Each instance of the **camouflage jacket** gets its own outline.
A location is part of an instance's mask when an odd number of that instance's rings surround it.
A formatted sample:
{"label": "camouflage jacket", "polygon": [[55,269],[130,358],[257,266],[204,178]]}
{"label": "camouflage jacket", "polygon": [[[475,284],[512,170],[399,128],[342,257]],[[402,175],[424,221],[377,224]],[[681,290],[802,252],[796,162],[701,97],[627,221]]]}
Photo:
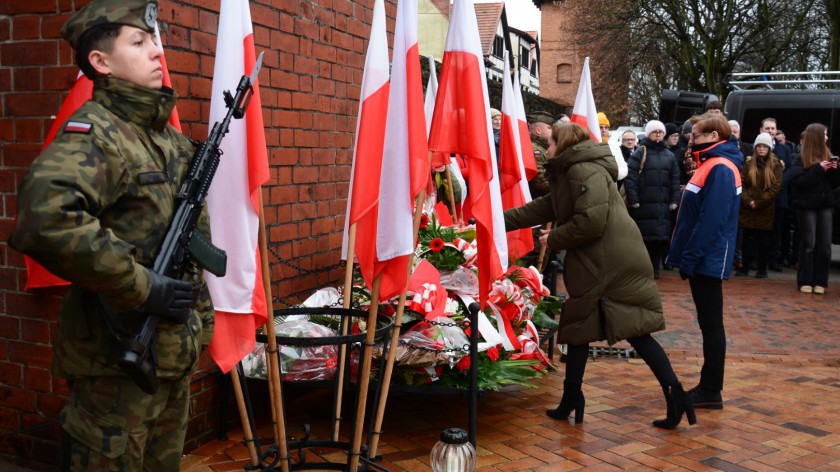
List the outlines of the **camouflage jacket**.
{"label": "camouflage jacket", "polygon": [[[9,242],[12,247],[28,255],[55,274],[71,282],[71,287],[61,307],[53,364],[56,374],[72,378],[99,375],[121,375],[113,362],[120,347],[119,336],[133,333],[144,316],[135,310],[147,298],[151,285],[147,267],[151,267],[174,210],[174,196],[181,184],[194,151],[194,144],[167,123],[177,97],[171,89],[149,90],[118,79],[98,78],[94,84],[93,98],[72,115],[53,141],[33,163],[19,190],[18,220]],[[185,279],[204,285],[193,316],[187,324],[173,324],[162,320],[158,327],[159,340],[156,351],[159,377],[180,377],[194,364],[200,346],[212,333],[213,309],[201,270],[193,266],[188,269]],[[110,321],[103,313],[100,296],[119,315]],[[199,230],[209,236],[209,222],[206,209],[199,223]]]}
{"label": "camouflage jacket", "polygon": [[547,149],[548,143],[543,139],[531,133],[531,139],[538,173],[534,178],[529,181],[529,189],[533,200],[548,193],[550,189],[550,185],[548,180],[545,175],[545,166],[548,161]]}

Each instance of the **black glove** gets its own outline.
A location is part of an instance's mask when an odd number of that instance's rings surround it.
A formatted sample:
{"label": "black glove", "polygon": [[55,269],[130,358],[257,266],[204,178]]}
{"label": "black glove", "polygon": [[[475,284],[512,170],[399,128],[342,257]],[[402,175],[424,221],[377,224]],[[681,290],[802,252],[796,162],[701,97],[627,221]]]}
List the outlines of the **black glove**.
{"label": "black glove", "polygon": [[149,271],[151,280],[151,289],[147,298],[141,306],[144,311],[166,317],[177,323],[186,323],[189,319],[198,296],[198,287],[188,282],[178,280]]}

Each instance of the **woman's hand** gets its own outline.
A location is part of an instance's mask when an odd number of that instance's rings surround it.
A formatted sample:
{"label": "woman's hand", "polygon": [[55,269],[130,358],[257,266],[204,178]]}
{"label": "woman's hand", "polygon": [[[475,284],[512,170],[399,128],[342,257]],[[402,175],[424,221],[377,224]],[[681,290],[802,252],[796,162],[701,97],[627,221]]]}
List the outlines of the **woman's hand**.
{"label": "woman's hand", "polygon": [[827,161],[822,161],[821,160],[820,165],[824,170],[835,169],[837,168],[837,161],[831,160],[825,160]]}
{"label": "woman's hand", "polygon": [[550,230],[541,229],[540,232],[541,232],[541,236],[539,238],[540,244],[543,246],[547,247],[547,241]]}

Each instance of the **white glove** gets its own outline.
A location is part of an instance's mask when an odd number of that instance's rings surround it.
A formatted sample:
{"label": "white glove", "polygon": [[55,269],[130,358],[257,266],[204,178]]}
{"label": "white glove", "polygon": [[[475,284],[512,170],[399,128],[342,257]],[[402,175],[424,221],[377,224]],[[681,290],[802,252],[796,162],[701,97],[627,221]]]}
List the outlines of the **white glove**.
{"label": "white glove", "polygon": [[677,209],[678,205],[675,203],[671,203],[669,207],[672,211]]}

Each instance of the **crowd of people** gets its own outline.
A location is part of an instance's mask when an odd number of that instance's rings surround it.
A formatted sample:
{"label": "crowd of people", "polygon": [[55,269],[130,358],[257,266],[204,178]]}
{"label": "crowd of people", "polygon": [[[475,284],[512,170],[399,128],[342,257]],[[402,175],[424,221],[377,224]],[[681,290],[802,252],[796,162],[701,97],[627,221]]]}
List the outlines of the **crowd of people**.
{"label": "crowd of people", "polygon": [[[667,418],[653,422],[656,427],[675,428],[685,415],[692,425],[696,420],[694,409],[722,409],[726,350],[722,282],[732,274],[768,278],[768,272],[794,266],[797,270],[797,286],[802,293],[825,294],[830,262],[832,220],[840,179],[836,158],[831,155],[826,126],[814,122],[803,131],[799,146],[787,140],[772,116],[764,119],[754,143],[742,142],[739,122],[725,118],[720,101],[709,102],[704,113],[681,123],[647,122],[641,135],[629,130],[622,133],[619,152],[612,152],[608,145],[597,146],[587,130],[561,115],[552,122],[550,115],[540,112],[529,115],[531,135],[540,170],[533,202],[504,212],[507,230],[550,223],[555,226],[535,232],[535,239],[554,252],[566,251],[564,279],[568,296],[557,341],[568,345],[563,396],[557,408],[546,412],[551,418],[582,420],[585,400],[581,389],[589,342],[627,339],[648,365],[662,387],[667,405]],[[650,334],[664,328],[660,298],[654,282],[661,270],[676,270],[689,284],[702,337],[704,360],[698,385],[686,391],[680,384],[664,351]],[[610,124],[606,114],[597,114],[602,142],[609,138]]]}

